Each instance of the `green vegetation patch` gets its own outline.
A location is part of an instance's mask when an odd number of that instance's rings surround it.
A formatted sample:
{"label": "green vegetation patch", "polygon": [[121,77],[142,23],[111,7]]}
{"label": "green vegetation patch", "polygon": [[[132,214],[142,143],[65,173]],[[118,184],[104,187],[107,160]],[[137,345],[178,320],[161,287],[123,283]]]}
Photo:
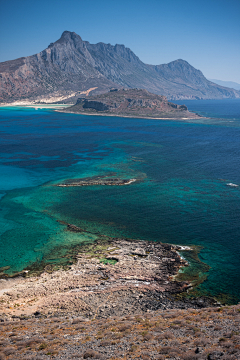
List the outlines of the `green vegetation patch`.
{"label": "green vegetation patch", "polygon": [[101,264],[102,263],[106,265],[109,264],[111,265],[114,265],[118,262],[116,261],[118,260],[114,259],[103,258],[99,260]]}

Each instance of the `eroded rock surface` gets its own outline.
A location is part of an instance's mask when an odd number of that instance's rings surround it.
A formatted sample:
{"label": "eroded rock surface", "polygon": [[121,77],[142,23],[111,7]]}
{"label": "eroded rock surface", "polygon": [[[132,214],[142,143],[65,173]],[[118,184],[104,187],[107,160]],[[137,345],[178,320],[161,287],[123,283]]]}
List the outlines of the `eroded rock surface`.
{"label": "eroded rock surface", "polygon": [[[71,314],[76,314],[91,318],[107,317],[115,315],[120,316],[130,314],[142,313],[152,310],[174,308],[203,307],[212,303],[204,300],[183,300],[175,301],[174,295],[183,291],[190,285],[185,282],[178,282],[173,277],[181,266],[187,265],[185,261],[180,258],[173,245],[152,242],[121,239],[102,240],[82,247],[82,251],[78,253],[76,263],[67,271],[62,270],[51,272],[51,266],[47,266],[44,273],[36,277],[20,278],[11,285],[7,280],[0,280],[2,283],[6,281],[5,292],[3,286],[0,304],[0,313],[9,316],[31,315],[37,312],[41,316]],[[72,231],[72,227],[67,230]]]}

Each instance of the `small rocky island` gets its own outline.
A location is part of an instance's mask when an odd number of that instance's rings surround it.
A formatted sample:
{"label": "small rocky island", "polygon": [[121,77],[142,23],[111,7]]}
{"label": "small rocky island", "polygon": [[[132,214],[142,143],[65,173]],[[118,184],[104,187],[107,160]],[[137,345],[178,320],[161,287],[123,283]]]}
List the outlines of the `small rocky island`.
{"label": "small rocky island", "polygon": [[185,105],[179,105],[169,102],[165,96],[162,96],[151,93],[143,89],[112,89],[107,93],[79,98],[74,106],[60,111],[74,113],[94,115],[115,116],[158,119],[194,119],[201,118],[199,115],[189,112]]}
{"label": "small rocky island", "polygon": [[73,179],[69,179],[61,183],[57,184],[56,185],[56,186],[63,187],[70,187],[79,186],[77,187],[84,186],[94,186],[98,185],[107,186],[119,186],[128,185],[136,181],[137,180],[133,178],[131,179],[109,178],[108,178],[104,176],[96,176],[98,177],[87,178]]}

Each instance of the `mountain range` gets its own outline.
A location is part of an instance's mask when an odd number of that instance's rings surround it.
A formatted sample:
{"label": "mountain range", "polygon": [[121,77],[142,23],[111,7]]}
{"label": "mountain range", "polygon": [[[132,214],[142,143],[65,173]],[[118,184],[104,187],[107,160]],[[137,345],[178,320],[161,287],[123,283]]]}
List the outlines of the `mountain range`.
{"label": "mountain range", "polygon": [[236,82],[230,81],[226,81],[214,79],[207,79],[210,81],[222,86],[232,88],[238,90],[240,90],[240,84]]}
{"label": "mountain range", "polygon": [[64,31],[60,39],[50,44],[48,48],[34,55],[0,63],[0,102],[12,102],[20,100],[51,101],[73,101],[83,95],[104,93],[113,88],[143,88],[153,93],[166,96],[169,100],[178,99],[209,99],[240,98],[240,91],[215,84],[205,78],[201,71],[196,69],[186,61],[179,59],[166,64],[158,65],[149,65],[144,63],[128,48],[123,45],[114,45],[102,43],[92,44],[82,40],[80,36],[73,32]]}

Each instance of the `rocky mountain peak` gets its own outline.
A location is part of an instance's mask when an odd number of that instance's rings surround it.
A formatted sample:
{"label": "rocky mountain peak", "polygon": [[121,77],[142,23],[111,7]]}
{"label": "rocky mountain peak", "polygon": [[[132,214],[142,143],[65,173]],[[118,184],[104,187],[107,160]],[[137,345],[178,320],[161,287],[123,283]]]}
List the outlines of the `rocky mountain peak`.
{"label": "rocky mountain peak", "polygon": [[90,44],[74,32],[64,31],[58,40],[50,44],[48,48],[35,55],[11,61],[0,63],[0,102],[34,98],[45,97],[51,95],[57,97],[61,96],[69,98],[72,93],[75,98],[78,93],[88,93],[90,89],[96,93],[101,93],[113,88],[144,88],[153,93],[167,96],[169,100],[178,99],[240,98],[240,93],[236,90],[217,85],[207,80],[201,72],[190,65],[187,61],[180,59],[161,65],[152,65],[144,64],[129,48],[119,44],[113,45],[100,42],[96,44]]}
{"label": "rocky mountain peak", "polygon": [[75,32],[65,31],[64,31],[61,36],[59,40],[58,40],[53,44],[68,44],[66,43],[80,44],[78,43],[82,44],[83,42],[82,38],[77,34]]}

